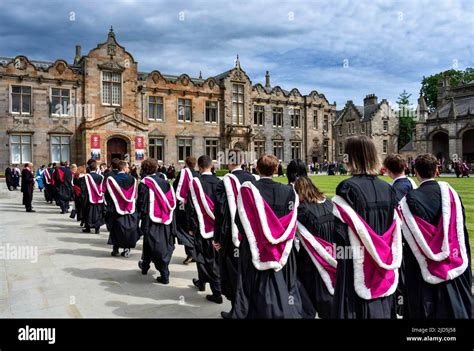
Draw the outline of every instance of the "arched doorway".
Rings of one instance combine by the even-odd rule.
[[[462,144],[463,160],[467,160],[467,162],[472,163],[474,163],[474,129],[466,130],[463,134],[462,140]]]
[[[124,159],[124,156],[128,153],[127,148],[127,142],[123,139],[119,137],[112,137],[114,138],[110,138],[107,142],[107,163],[111,164],[110,163],[113,158]]]
[[[432,152],[436,157],[438,159],[442,159],[440,160],[446,161],[450,159],[449,154],[449,138],[447,133],[445,132],[436,132],[432,137]]]

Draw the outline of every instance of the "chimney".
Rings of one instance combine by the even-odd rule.
[[[269,72],[267,69],[265,76],[265,86],[266,88],[270,88],[271,86],[270,81],[270,77]]]
[[[80,61],[81,57],[81,47],[80,45],[76,45],[75,48],[75,53],[76,51],[75,55],[74,62],[76,64]]]
[[[364,106],[374,105],[378,103],[378,99],[376,95],[374,94],[368,94],[364,99]]]

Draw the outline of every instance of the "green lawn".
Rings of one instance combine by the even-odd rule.
[[[438,180],[447,181],[457,191],[461,198],[465,209],[467,226],[470,239],[471,253],[472,257],[474,253],[474,177],[465,178],[441,177],[436,179]],[[325,175],[321,176],[312,176],[310,177],[317,186],[322,191],[330,197],[331,197],[335,194],[335,190],[338,184],[343,180],[349,178],[346,176],[328,176]],[[285,184],[287,181],[286,177],[275,177],[274,179]],[[385,176],[379,178],[391,183],[391,179],[386,176]],[[471,265],[474,269],[474,260]]]

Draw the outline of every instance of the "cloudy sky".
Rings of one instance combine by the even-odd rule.
[[[408,0],[404,1],[372,0],[311,0],[258,0],[248,1],[238,0],[206,1],[88,0],[63,1],[49,0],[0,0],[0,56],[12,57],[22,53],[32,59],[45,60],[65,59],[69,62],[73,60],[75,44],[80,44],[84,54],[105,40],[109,27],[113,25],[117,39],[139,61],[139,71],[157,70],[167,74],[198,76],[201,70],[204,77],[213,76],[233,67],[236,54],[240,55],[241,65],[255,83],[264,81],[265,70],[270,70],[272,83],[285,89],[298,88],[303,95],[315,89],[342,107],[347,99],[351,99],[360,105],[365,94],[372,93],[394,102],[403,88],[413,94],[412,103],[417,99],[422,77],[452,68],[463,69],[474,66],[474,0]]]

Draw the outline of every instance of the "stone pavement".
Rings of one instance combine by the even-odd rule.
[[[141,255],[142,241],[140,240],[129,259],[110,256],[111,248],[107,243],[108,233],[104,227],[99,235],[82,233],[78,223],[67,215],[60,215],[58,207],[45,203],[42,192],[35,190],[33,206],[37,213],[26,213],[21,203],[21,191],[9,192],[4,184],[0,184],[0,318],[118,318],[122,317],[143,318],[219,318],[222,310],[228,311],[231,305],[227,300],[222,306],[206,301],[205,295],[210,293],[208,285],[206,292],[198,292],[192,284],[192,278],[197,276],[195,264],[186,266],[181,263],[185,256],[183,246],[176,245],[170,267],[171,275],[169,285],[164,286],[153,281],[157,274],[153,267],[144,277],[136,266]],[[23,253],[27,259],[15,259],[21,248]],[[34,253],[37,249],[37,261]]]

